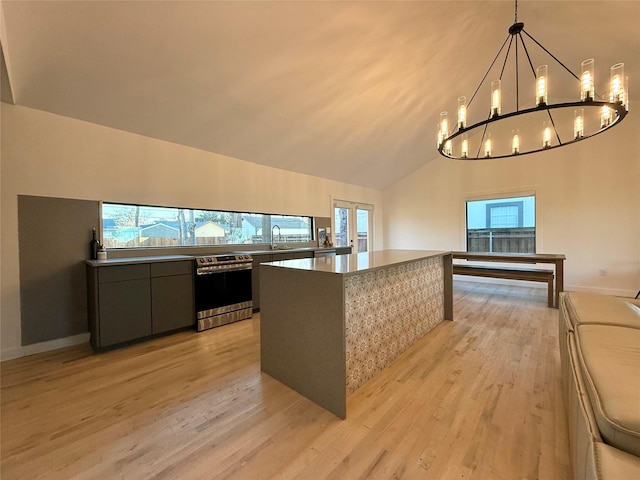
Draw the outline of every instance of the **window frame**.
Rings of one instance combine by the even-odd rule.
[[[271,238],[273,229],[278,222],[277,218],[287,218],[298,219],[307,225],[306,232],[302,235],[309,239],[296,240],[291,238],[281,243],[286,244],[308,244],[316,240],[315,217],[307,215],[300,215],[224,210],[217,210],[201,208],[168,206],[100,201],[100,235],[102,244],[109,250],[117,251],[154,249],[174,249],[208,247],[250,247],[272,243]],[[105,217],[105,207],[133,207],[153,209],[164,209],[187,213],[192,210],[195,217],[207,213],[226,215],[240,215],[241,221],[248,216],[270,216],[269,225],[272,225],[271,231],[261,233],[261,242],[238,242],[201,243],[185,244],[181,243],[164,245],[106,245],[104,220],[113,220],[113,216]],[[179,220],[168,220],[157,217],[152,225],[162,225],[166,228],[168,223],[172,223]],[[224,224],[211,220],[225,230],[224,238],[230,235]],[[195,229],[195,219],[193,225],[186,227]],[[142,225],[128,227],[140,229]],[[183,237],[197,239],[194,233],[192,237]],[[137,239],[141,238],[138,231]]]

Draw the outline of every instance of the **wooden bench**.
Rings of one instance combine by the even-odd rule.
[[[513,280],[518,280],[544,282],[548,283],[548,307],[554,308],[554,273],[552,270],[524,268],[497,266],[464,265],[458,264],[453,264],[453,274],[506,279]]]

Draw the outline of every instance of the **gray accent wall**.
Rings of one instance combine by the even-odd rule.
[[[89,258],[89,244],[92,226],[100,229],[99,202],[94,201],[18,195],[18,217],[21,315],[21,345],[27,345],[82,334],[88,332],[85,260]]]

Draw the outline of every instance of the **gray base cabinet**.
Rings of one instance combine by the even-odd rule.
[[[151,334],[151,315],[150,286],[149,279],[143,279],[99,284],[99,300],[100,320],[99,329],[100,347],[108,346],[134,339],[143,337]]]
[[[89,326],[92,347],[96,350],[156,334],[194,325],[195,321],[193,291],[193,261],[179,261],[94,267],[87,266],[89,318]]]
[[[195,321],[193,290],[192,262],[172,262],[151,264],[151,274],[152,334],[165,332],[193,325]]]

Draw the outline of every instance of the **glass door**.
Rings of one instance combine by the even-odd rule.
[[[357,252],[366,252],[370,251],[370,219],[372,212],[371,210],[363,209],[356,206],[356,224],[357,246]]]
[[[338,247],[347,247],[353,245],[352,237],[349,231],[350,215],[350,208],[346,207],[342,207],[334,205],[334,218],[335,246]]]
[[[334,219],[333,217],[335,237],[334,241],[335,247],[352,247],[352,253],[367,252],[372,249],[371,232],[373,209],[373,205],[361,204],[336,200],[334,203]]]

